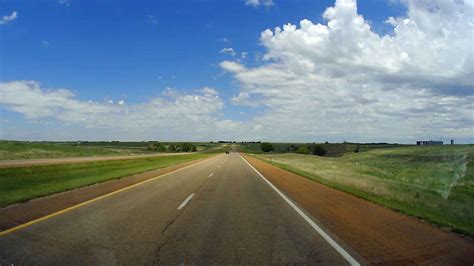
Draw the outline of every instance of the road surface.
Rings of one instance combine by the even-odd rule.
[[[238,154],[230,154],[216,157],[103,198],[7,234],[0,237],[0,264],[179,264],[279,264],[296,263],[342,265],[348,264],[348,260],[304,218],[304,214],[299,213],[286,201]]]

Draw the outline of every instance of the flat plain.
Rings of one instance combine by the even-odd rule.
[[[272,163],[283,168],[324,184],[405,213],[425,220],[442,227],[470,236],[474,236],[474,149],[472,145],[460,145],[446,146],[431,146],[421,147],[413,146],[371,149],[365,152],[349,152],[339,157],[331,158],[291,153],[275,154],[260,154],[256,156]]]
[[[150,150],[149,147],[153,142],[149,141],[145,142],[130,142],[108,141],[99,141],[91,142],[87,141],[69,142],[41,142],[19,141],[4,141],[0,140],[0,160],[40,159],[49,158],[91,157],[110,156],[118,156],[131,155],[148,154],[163,153],[163,151]],[[218,144],[204,143],[192,143],[197,147],[197,151],[206,151],[211,149],[218,148]],[[171,144],[177,145],[182,144],[179,142],[163,142],[162,144],[167,147]]]

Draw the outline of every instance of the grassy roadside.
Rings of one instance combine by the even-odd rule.
[[[49,158],[74,157],[104,156],[125,155],[129,155],[134,152],[130,150],[112,149],[106,149],[99,147],[93,147],[89,146],[85,147],[75,146],[71,144],[47,143],[34,143],[10,141],[0,141],[0,160],[26,159]]]
[[[149,146],[151,142],[121,142],[115,141],[93,142],[38,142],[16,141],[10,141],[0,140],[0,160],[30,159],[53,158],[78,157],[118,156],[123,155],[127,155],[148,154],[170,152],[170,151],[149,150]],[[206,152],[221,148],[222,145],[211,143],[206,143],[191,143],[196,146],[198,152]],[[161,144],[167,146],[171,144],[178,145],[183,144],[180,142],[161,142]]]
[[[421,219],[462,234],[474,237],[474,152],[472,146],[457,146],[453,147],[410,147],[381,149],[355,154],[348,154],[340,158],[330,158],[293,154],[276,154],[272,156],[272,164],[284,169],[332,187]],[[268,161],[269,155],[254,155],[255,157]]]
[[[81,187],[110,180],[116,179],[133,174],[144,172],[194,160],[209,157],[219,152],[219,150],[206,153],[202,153],[137,159],[93,162],[70,164],[38,166],[26,167],[16,167],[0,169],[0,207],[4,207],[13,203],[24,202],[31,199]]]

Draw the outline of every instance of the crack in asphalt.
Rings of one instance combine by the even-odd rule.
[[[185,211],[189,205],[188,203],[183,209],[179,211],[177,215],[166,224],[161,233],[162,237],[163,235],[163,239],[161,242],[157,247],[155,252],[156,256],[156,261],[153,262],[160,265],[160,253],[163,247],[167,245],[172,240],[176,240],[174,241],[179,242],[185,238],[185,234],[183,234],[179,237],[176,237],[180,234],[176,233],[172,235],[166,236],[165,235],[166,233],[171,226],[176,223],[176,222],[179,218]],[[206,178],[204,182],[200,185],[196,191],[194,198],[195,200],[201,195],[206,185],[212,181],[210,179]]]
[[[172,240],[174,240],[178,242],[185,238],[183,234],[181,237],[177,237],[178,235],[178,231],[174,234],[167,237],[166,238],[165,233],[169,227],[173,225],[182,214],[185,211],[181,211],[178,215],[167,224],[162,231],[163,239],[163,240],[157,247],[155,252],[156,256],[156,261],[154,261],[154,264],[160,264],[160,255],[161,249],[165,246]]]
[[[163,239],[161,242],[157,247],[155,252],[156,256],[156,261],[153,262],[153,264],[160,264],[160,254],[161,250],[168,242],[168,241],[173,238],[171,236],[167,237],[165,236],[165,232],[170,228],[184,212],[184,208],[183,211],[181,211],[171,220],[166,224],[161,233],[162,237],[163,235]]]

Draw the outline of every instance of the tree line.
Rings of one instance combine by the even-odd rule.
[[[292,144],[289,148],[288,148],[290,152],[295,152],[301,154],[310,154],[320,156],[325,156],[327,152],[325,148],[321,145],[317,144],[312,144],[304,145],[296,147],[296,146]],[[273,144],[272,144],[268,142],[262,142],[260,146],[262,151],[265,152],[270,152],[274,151],[274,149]]]
[[[160,142],[152,142],[148,144],[148,150],[150,151],[163,152],[195,152],[197,151],[197,147],[193,144],[188,142],[180,143],[170,143],[166,145]]]

